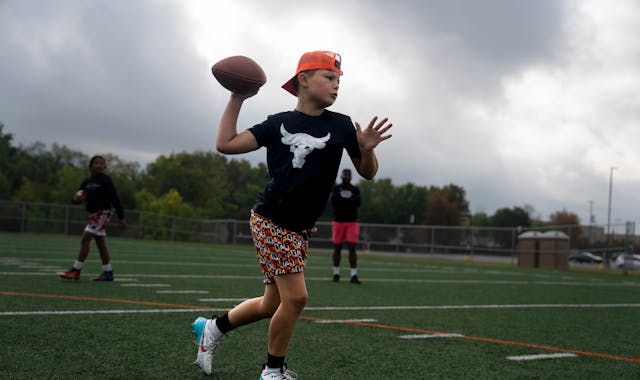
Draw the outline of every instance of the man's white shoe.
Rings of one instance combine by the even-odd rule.
[[[287,369],[286,366],[280,369],[273,369],[269,368],[265,365],[260,377],[259,380],[298,380],[298,375],[294,372]]]
[[[213,355],[220,343],[221,339],[215,337],[210,331],[209,324],[214,323],[215,325],[216,318],[211,319],[207,319],[203,317],[198,317],[192,324],[192,333],[197,339],[198,350],[196,360],[193,364],[197,363],[204,372],[209,376],[212,372],[212,363]]]

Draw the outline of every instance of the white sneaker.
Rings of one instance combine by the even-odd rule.
[[[210,375],[212,371],[212,363],[213,355],[220,344],[221,338],[215,338],[207,326],[207,323],[215,323],[216,318],[211,319],[207,319],[204,317],[198,317],[192,324],[192,334],[196,337],[197,341],[196,342],[198,346],[197,356],[194,364],[198,364],[203,371],[208,375]]]
[[[298,379],[298,375],[294,372],[287,369],[286,365],[282,368],[273,370],[269,368],[265,365],[260,377],[259,380],[294,380]]]

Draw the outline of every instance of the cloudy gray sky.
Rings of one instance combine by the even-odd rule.
[[[415,0],[348,0],[307,3],[297,1],[99,0],[76,1],[0,0],[0,121],[19,144],[56,142],[86,153],[111,152],[143,166],[160,155],[175,152],[213,149],[218,121],[229,94],[211,77],[210,65],[227,56],[242,54],[256,59],[266,72],[268,81],[259,94],[245,103],[239,129],[246,129],[271,114],[296,107],[294,98],[279,87],[292,75],[299,56],[309,50],[333,50],[342,54],[344,75],[334,111],[345,113],[365,125],[373,115],[387,116],[394,122],[393,138],[378,148],[381,167],[377,178],[392,178],[395,184],[442,185],[453,183],[465,188],[472,211],[492,213],[498,208],[530,205],[541,219],[562,208],[575,213],[587,224],[591,200],[596,223],[607,223],[610,168],[614,169],[611,223],[640,219],[640,43],[640,2],[633,0]],[[264,161],[264,150],[241,156],[255,163]]]

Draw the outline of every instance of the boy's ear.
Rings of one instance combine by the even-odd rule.
[[[299,87],[303,87],[302,86],[306,87],[308,84],[308,74],[304,72],[300,72],[297,77]]]

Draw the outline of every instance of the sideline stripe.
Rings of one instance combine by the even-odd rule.
[[[497,339],[464,335],[459,338],[496,344],[533,348],[544,350],[588,356],[635,363],[640,363],[640,358],[632,358],[602,353],[593,352],[562,348],[558,347],[520,342]],[[64,295],[0,291],[0,295],[12,296],[37,297],[64,299],[87,301],[95,301],[156,306],[177,308],[180,309],[200,309],[202,306],[163,303],[157,302],[95,297],[87,297]],[[356,326],[367,327],[397,331],[401,331],[420,334],[447,334],[443,332],[422,329],[394,326],[368,322],[344,322],[341,324]],[[320,318],[301,315],[299,319],[310,321],[326,321],[326,318]],[[221,309],[213,308],[202,308],[205,310],[216,311]]]
[[[555,354],[544,354],[532,355],[514,356],[510,356],[505,359],[516,361],[528,361],[532,360],[551,359],[558,358],[573,357],[577,357],[577,355],[572,353],[559,353]]]

